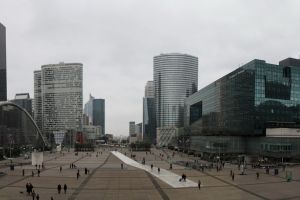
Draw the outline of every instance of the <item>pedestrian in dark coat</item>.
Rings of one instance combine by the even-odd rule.
[[[64,194],[66,194],[67,190],[67,186],[68,185],[64,184]]]

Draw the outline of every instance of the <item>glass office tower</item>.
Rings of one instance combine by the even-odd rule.
[[[6,69],[6,28],[0,22],[0,101],[6,101],[7,99],[7,86]]]
[[[216,148],[225,152],[229,150],[232,152],[237,151],[241,153],[248,152],[256,153],[270,150],[269,146],[278,143],[279,138],[288,138],[287,133],[275,138],[265,133],[273,128],[287,128],[291,131],[300,128],[300,60],[289,58],[280,62],[279,65],[269,64],[262,60],[254,60],[239,68],[200,90],[185,100],[185,129],[187,134],[200,137],[192,137],[191,145],[196,149],[205,149],[209,152],[213,152]],[[300,135],[295,134],[294,141],[299,141]],[[293,149],[299,151],[299,147],[294,145]],[[266,149],[264,144],[268,144]]]
[[[230,73],[199,91],[186,99],[185,104],[186,108],[185,113],[185,125],[187,126],[196,122],[197,126],[196,134],[213,135],[261,135],[265,135],[265,129],[271,122],[300,122],[300,96],[299,92],[300,86],[300,66],[290,66],[269,64],[261,60],[254,60]]]
[[[198,58],[190,55],[185,54],[173,53],[168,54],[161,54],[154,57],[154,79],[155,95],[156,113],[157,127],[181,127],[183,123],[184,99],[192,94],[197,91],[198,81]]]

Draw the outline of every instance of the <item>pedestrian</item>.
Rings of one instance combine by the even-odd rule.
[[[29,194],[31,194],[33,190],[33,186],[30,182],[29,184]]]
[[[259,179],[259,172],[256,172],[256,178]]]
[[[40,177],[40,170],[38,168],[38,177]]]
[[[59,183],[57,187],[58,193],[59,195],[61,191],[61,185]]]
[[[198,185],[199,191],[201,188],[201,182],[202,181],[198,180]]]
[[[34,177],[34,172],[32,170],[32,177]]]
[[[158,173],[160,173],[160,168],[158,168]]]
[[[153,164],[151,164],[151,170],[153,170]]]
[[[54,200],[52,196],[51,195],[51,200]]]
[[[172,170],[172,163],[170,163],[170,170]]]
[[[25,174],[25,170],[23,168],[22,172],[22,176],[26,175]]]
[[[235,176],[233,172],[232,174],[232,181],[234,181],[234,176]]]
[[[87,173],[87,168],[85,168],[85,176]]]
[[[29,183],[26,183],[26,190],[28,196],[30,193],[30,187]]]
[[[78,171],[77,174],[77,180],[78,180],[80,175]]]
[[[123,169],[123,163],[121,163],[121,169]]]
[[[37,200],[39,200],[39,194],[37,194],[36,197]]]
[[[183,175],[183,181],[186,182],[186,177],[187,177],[184,173]]]
[[[62,170],[62,166],[60,166],[60,174]]]
[[[31,196],[32,194],[32,200],[35,200],[36,195],[34,190],[33,189]]]
[[[67,186],[68,185],[64,184],[64,194],[66,194],[67,190]]]

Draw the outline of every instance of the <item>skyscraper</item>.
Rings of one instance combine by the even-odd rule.
[[[173,53],[168,54],[162,54],[154,57],[154,79],[155,95],[156,113],[157,127],[183,127],[184,99],[197,91],[198,83],[198,58],[190,55],[185,54]]]
[[[36,112],[42,111],[42,131],[49,137],[56,132],[81,131],[82,127],[82,63],[60,63],[58,64],[43,65],[41,72],[37,71],[35,73],[35,96],[41,94],[41,105],[38,99],[35,103]],[[39,92],[39,86],[41,86],[41,90]],[[40,84],[39,85],[39,77],[40,78]]]
[[[34,71],[34,107],[33,105],[34,112],[34,119],[36,123],[40,130],[43,130],[42,125],[42,118],[43,120],[42,111],[42,95],[41,78],[41,74],[42,76],[41,70],[36,70],[38,71]]]
[[[146,83],[145,90],[145,97],[148,98],[154,98],[155,96],[155,92],[154,83],[153,81],[149,81]]]
[[[7,86],[6,69],[6,30],[5,26],[0,23],[0,101],[6,101],[7,99]]]
[[[145,87],[145,96],[143,99],[143,141],[146,142],[154,144],[156,143],[156,124],[155,107],[154,82],[152,81],[148,81]]]
[[[98,126],[100,126],[102,127],[102,133],[105,134],[105,99],[95,99],[91,94],[89,100],[85,105],[84,110],[84,114],[88,117],[90,126],[91,125]]]

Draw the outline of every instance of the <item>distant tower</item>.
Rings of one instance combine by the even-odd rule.
[[[7,99],[7,86],[6,69],[6,30],[5,26],[0,23],[0,101],[6,101]]]
[[[18,105],[24,109],[32,116],[33,116],[32,107],[32,99],[30,97],[29,93],[19,93],[15,95],[15,99],[14,99],[10,101]]]
[[[182,127],[183,125],[184,103],[184,99],[197,91],[198,83],[198,59],[197,57],[185,54],[173,53],[168,54],[162,54],[154,57],[154,77],[155,95],[156,113],[157,127]]]
[[[155,107],[155,103],[154,82],[152,81],[148,81],[145,87],[145,96],[143,99],[143,141],[148,143],[155,144],[156,142],[156,124]]]
[[[88,117],[89,125],[100,126],[101,126],[102,130],[102,133],[105,134],[105,99],[95,99],[91,94],[90,97],[89,101],[85,104],[84,109],[84,114]]]

